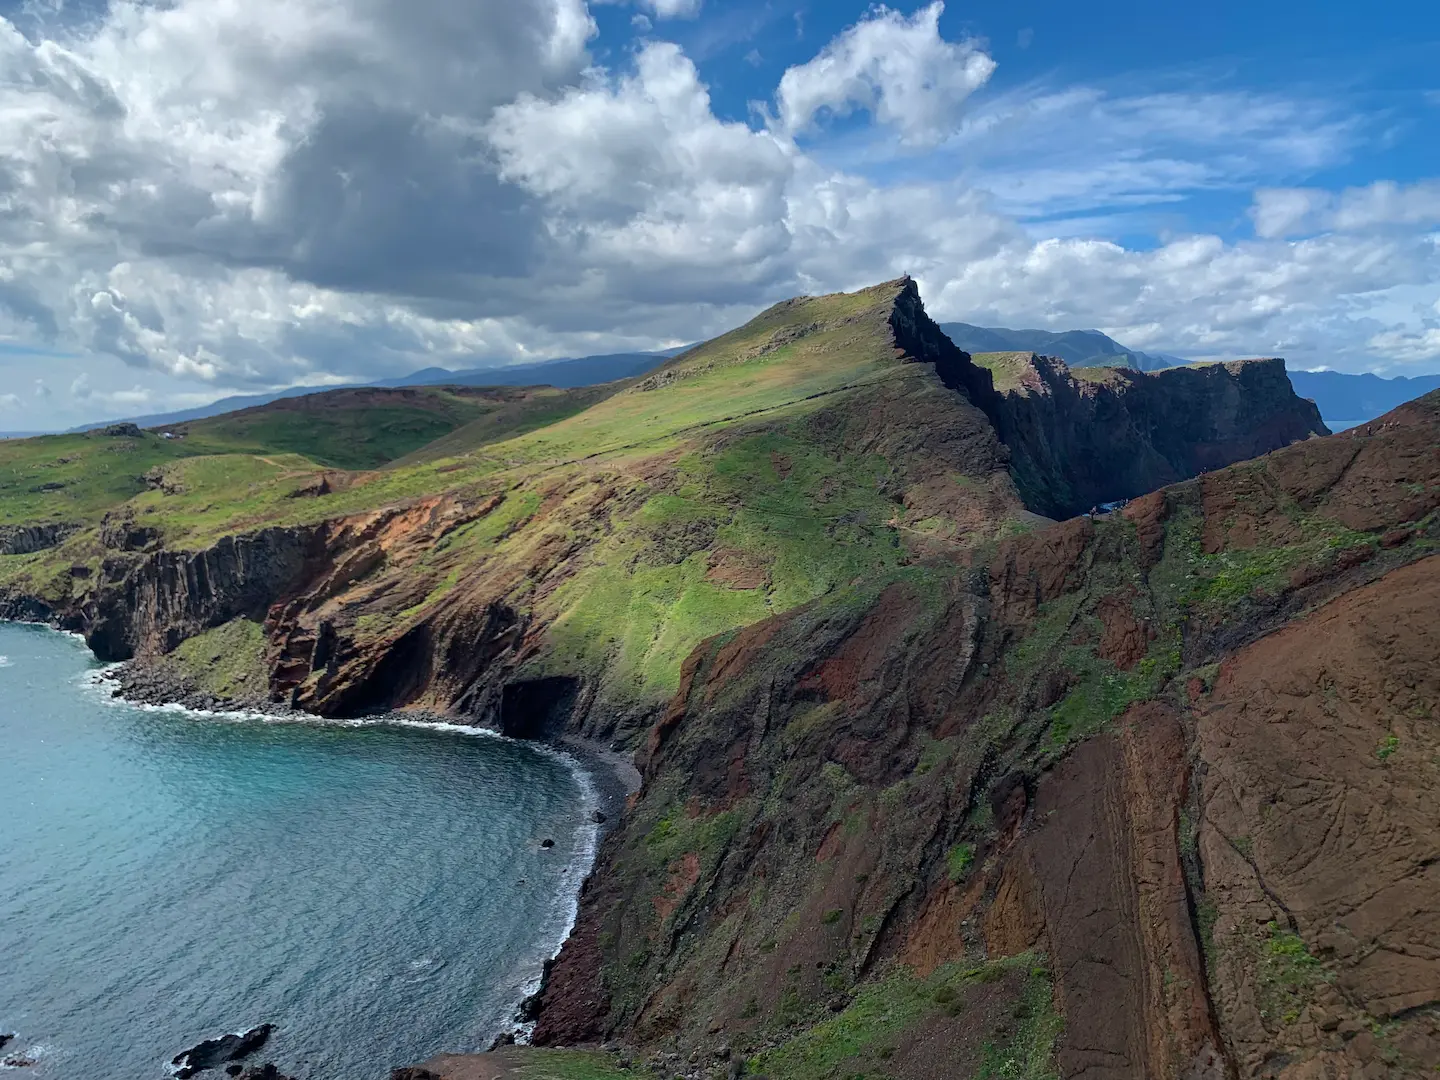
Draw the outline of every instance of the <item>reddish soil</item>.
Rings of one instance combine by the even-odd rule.
[[[1067,1025],[1057,1055],[1062,1076],[1111,1080],[1162,1080],[1224,1076],[1224,1062],[1204,991],[1204,974],[1189,915],[1178,841],[1179,809],[1187,794],[1175,779],[1184,777],[1185,734],[1177,714],[1162,705],[1133,707],[1117,731],[1080,744],[1040,785],[1032,815],[1033,826],[1006,864],[984,924],[988,943],[1001,954],[1043,947],[1058,972],[1057,999]]]
[[[1435,808],[1440,804],[1440,735],[1436,713],[1440,694],[1440,558],[1431,557],[1396,570],[1246,648],[1223,666],[1213,692],[1197,707],[1199,746],[1206,764],[1200,845],[1210,891],[1218,905],[1212,990],[1243,1074],[1297,1077],[1420,1075],[1440,1066],[1440,837]],[[1268,941],[1293,930],[1331,975],[1305,982],[1297,992],[1265,983],[1277,979]]]

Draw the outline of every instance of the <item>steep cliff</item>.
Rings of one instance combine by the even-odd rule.
[[[1166,1077],[1421,1077],[1440,1067],[1440,924],[1435,913],[1440,681],[1440,394],[1344,435],[1312,440],[1147,496],[1111,518],[1072,520],[950,560],[925,561],[884,586],[812,604],[707,642],[687,660],[680,689],[641,752],[645,783],[585,888],[579,922],[551,974],[539,1008],[538,1043],[620,1042],[645,1052],[678,1053],[682,1074],[705,1075],[710,1050],[723,1043],[770,1075]]]
[[[1014,478],[1029,508],[1059,519],[1082,513],[1099,503],[1135,497],[1165,485],[1274,450],[1310,436],[1329,434],[1314,403],[1296,397],[1280,358],[1172,368],[1148,373],[1109,367],[1070,369],[1059,359],[1031,354],[979,354],[975,360],[993,375],[994,397],[977,396],[1010,450]]]

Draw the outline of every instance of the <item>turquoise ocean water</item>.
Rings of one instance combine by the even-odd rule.
[[[415,1063],[439,1050],[481,1050],[509,1019],[570,926],[578,884],[594,852],[593,790],[576,764],[554,751],[484,735],[383,723],[349,726],[205,715],[116,704],[95,681],[96,665],[80,640],[40,628],[0,623],[0,1031],[19,1036],[4,1052],[36,1057],[35,1077],[53,1080],[148,1080],[168,1076],[167,1060],[201,1039],[271,1021],[279,1027],[263,1056],[305,1080],[384,1080],[392,1066]]]

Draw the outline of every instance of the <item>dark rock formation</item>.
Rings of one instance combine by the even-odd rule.
[[[247,535],[223,537],[212,547],[200,552],[159,551],[134,564],[123,564],[116,587],[102,589],[87,614],[87,640],[98,657],[111,661],[167,652],[187,638],[239,616],[262,620],[273,602],[303,579],[314,538],[314,530],[274,528]]]
[[[111,550],[127,552],[138,552],[151,549],[160,541],[161,533],[157,528],[137,525],[133,510],[127,507],[123,510],[107,513],[102,520],[100,531],[100,539],[103,546]]]
[[[25,555],[47,550],[58,546],[79,529],[78,525],[59,523],[48,524],[13,526],[0,526],[0,555]]]
[[[1329,434],[1314,403],[1295,396],[1280,358],[1165,369],[1151,374],[1115,368],[1086,369],[1080,378],[1054,357],[1029,356],[1022,371],[1006,380],[1004,391],[977,395],[1011,453],[1011,470],[1029,509],[1053,518],[1071,517],[1102,503],[1135,497],[1172,483],[1267,453],[1310,436]]]
[[[266,1023],[239,1034],[232,1033],[213,1039],[208,1039],[175,1056],[171,1063],[179,1080],[187,1080],[199,1072],[243,1059],[262,1047],[274,1029],[274,1025]]]
[[[107,437],[142,437],[144,432],[133,422],[121,422],[104,427],[98,434]]]

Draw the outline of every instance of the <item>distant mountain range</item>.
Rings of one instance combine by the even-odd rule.
[[[1095,330],[1075,330],[1056,332],[1034,329],[1014,329],[995,327],[982,327],[965,323],[940,323],[941,329],[961,348],[970,353],[1009,352],[1031,352],[1058,357],[1071,367],[1121,366],[1143,371],[1151,371],[1185,364],[1187,360],[1164,354],[1151,354],[1127,348],[1103,333]]]
[[[1162,353],[1146,353],[1126,347],[1097,330],[1054,331],[981,327],[964,323],[945,323],[940,326],[957,345],[969,352],[1033,352],[1059,357],[1071,367],[1122,366],[1146,372],[1189,363],[1184,358]],[[1314,400],[1325,420],[1344,423],[1361,422],[1380,416],[1403,403],[1440,388],[1440,375],[1384,378],[1371,373],[1355,374],[1325,371],[1286,370],[1297,395]]]
[[[437,385],[504,386],[548,385],[560,388],[580,387],[634,377],[682,351],[685,347],[660,351],[605,354],[520,365],[479,367],[457,371],[433,366],[402,377],[340,387],[298,387],[264,394],[232,396],[189,410],[122,418],[146,427],[157,427],[210,417],[275,401],[335,389],[353,389],[357,385],[388,387]],[[1130,349],[1097,330],[1052,331],[978,326],[960,322],[939,324],[959,347],[971,353],[1004,352],[1034,352],[1061,358],[1071,367],[1120,366],[1144,372],[1189,363],[1181,357]],[[1359,422],[1376,417],[1403,403],[1440,387],[1440,375],[1386,378],[1374,375],[1289,370],[1288,374],[1298,395],[1315,400],[1326,421]],[[78,426],[71,431],[91,430],[116,421],[110,420]],[[0,437],[25,437],[35,432],[0,433]]]
[[[1440,375],[1385,378],[1369,373],[1354,374],[1326,371],[1302,371],[1288,370],[1288,376],[1298,396],[1314,400],[1326,421],[1359,422],[1373,419],[1408,401],[1440,388]]]
[[[661,361],[682,351],[684,347],[656,352],[603,354],[521,365],[493,366],[456,370],[434,367],[422,369],[403,377],[362,384],[294,387],[283,391],[249,395],[233,395],[193,409],[123,418],[144,427],[155,427],[211,417],[284,399],[339,389],[355,389],[363,386],[394,387],[435,385],[506,386],[548,385],[563,389],[587,386],[632,377],[658,365]],[[69,429],[74,432],[89,431],[117,421],[105,420]]]

